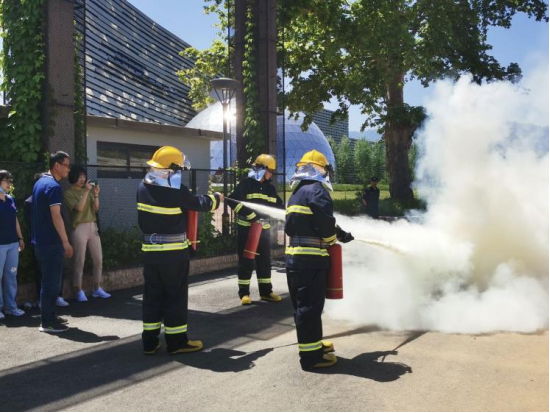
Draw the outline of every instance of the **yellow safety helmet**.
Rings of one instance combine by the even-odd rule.
[[[297,167],[302,166],[309,163],[320,166],[326,168],[329,164],[328,160],[322,153],[315,150],[305,153],[301,159],[296,165]]]
[[[169,169],[175,165],[181,168],[188,168],[190,167],[189,163],[186,159],[185,155],[178,149],[174,147],[170,146],[163,146],[156,151],[153,155],[152,159],[146,162],[150,166],[161,169]]]
[[[274,156],[269,154],[260,154],[256,159],[253,164],[253,165],[258,166],[264,166],[269,170],[273,172],[276,171],[276,160]]]

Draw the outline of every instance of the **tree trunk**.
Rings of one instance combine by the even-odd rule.
[[[258,32],[258,57],[257,61],[258,65],[258,86],[259,118],[262,131],[264,131],[265,141],[265,152],[277,156],[277,52],[276,48],[277,42],[277,13],[276,0],[256,0],[256,25]]]
[[[396,74],[388,84],[387,97],[388,112],[390,115],[386,123],[384,136],[386,148],[386,167],[389,177],[389,187],[391,198],[395,200],[404,201],[411,201],[414,197],[413,193],[410,187],[411,183],[411,177],[408,162],[408,152],[412,143],[412,139],[411,134],[412,130],[411,123],[401,117],[396,118],[391,116],[401,112],[398,110],[403,107],[404,102],[403,93],[404,77],[405,73],[401,72]]]
[[[254,159],[261,153],[277,154],[277,59],[276,46],[277,42],[276,13],[276,0],[254,0],[253,10],[255,27],[257,75],[259,122],[261,126],[262,134],[265,138],[265,144],[260,153],[247,153],[246,142],[243,135],[245,131],[244,123],[246,114],[247,98],[243,89],[243,63],[245,59],[245,40],[246,32],[247,0],[235,0],[235,52],[234,56],[235,78],[242,84],[236,94],[237,120],[236,130],[237,138],[237,159],[241,168],[247,167],[248,157]]]
[[[53,0],[44,3],[46,8],[45,63],[45,72],[42,123],[43,136],[45,140],[45,148],[47,152],[54,152],[62,148],[74,159],[75,148],[74,117],[74,100],[75,90],[74,67],[74,55],[75,51],[73,38],[74,34],[74,3],[60,0]]]

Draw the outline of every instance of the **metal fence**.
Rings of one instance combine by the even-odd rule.
[[[139,184],[149,168],[143,167],[109,166],[99,165],[84,165],[89,180],[97,181],[100,187],[100,202],[99,221],[102,229],[111,228],[121,231],[129,230],[137,226],[136,192]],[[44,164],[11,162],[0,161],[0,169],[6,169],[12,173],[14,180],[14,195],[18,209],[22,210],[24,200],[31,195],[34,183],[35,175],[45,171]],[[195,169],[182,172],[182,182],[195,194],[206,194],[210,192],[218,192],[223,193],[223,170]],[[271,224],[273,228],[272,247],[284,246],[284,236],[283,225],[274,219]],[[222,236],[222,222],[223,205],[212,213],[213,230],[216,236]],[[237,181],[234,171],[227,171],[228,195],[233,191]],[[233,211],[229,209],[229,236],[234,237],[236,233],[234,224],[235,218]],[[64,190],[68,189],[70,185],[67,180],[62,180],[61,184]],[[66,210],[63,215],[67,220],[68,214]],[[280,196],[284,199],[282,186]]]

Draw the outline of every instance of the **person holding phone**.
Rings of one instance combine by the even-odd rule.
[[[82,302],[87,301],[86,294],[82,287],[82,280],[86,251],[89,250],[92,260],[93,288],[92,297],[107,298],[111,296],[101,288],[102,276],[102,248],[97,223],[97,215],[100,205],[99,200],[100,188],[97,183],[88,181],[87,172],[82,166],[76,165],[71,168],[68,178],[72,186],[64,195],[64,203],[71,215],[72,232],[71,237],[74,249],[73,285],[77,301]]]

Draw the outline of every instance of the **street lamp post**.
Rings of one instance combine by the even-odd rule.
[[[239,86],[239,82],[236,80],[228,78],[219,78],[209,81],[223,107],[223,168],[224,172],[223,177],[223,193],[224,197],[228,196],[227,191],[228,187],[227,178],[227,139],[228,133],[226,120],[228,116],[228,109],[230,102],[234,95],[236,90]],[[224,204],[222,219],[222,235],[228,235],[229,231],[229,216],[226,201]]]

